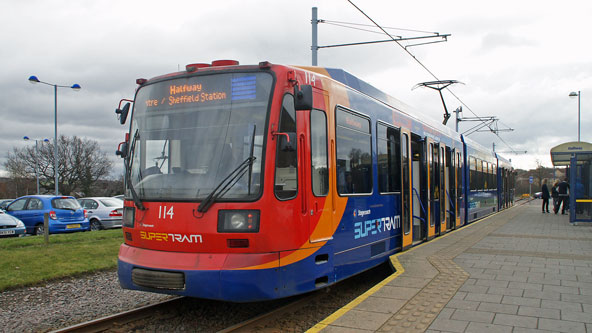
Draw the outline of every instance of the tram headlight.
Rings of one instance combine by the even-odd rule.
[[[132,228],[134,227],[135,217],[135,207],[125,207],[124,206],[123,211],[122,223],[124,227]]]
[[[218,216],[218,232],[241,233],[253,233],[259,231],[260,212],[257,210],[220,210]]]

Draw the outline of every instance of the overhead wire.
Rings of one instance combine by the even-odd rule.
[[[384,33],[377,31],[359,28],[348,26],[343,24],[327,22],[327,21],[322,22],[329,25],[337,26],[349,29],[367,32],[383,35],[384,35]],[[400,38],[403,36],[395,35]]]
[[[320,21],[320,23],[339,24],[356,26],[373,27],[377,27],[374,25],[356,23],[340,21],[328,20],[325,19]],[[384,29],[395,30],[411,32],[423,33],[432,34],[438,35],[439,33],[438,32],[426,31],[422,30],[410,29],[391,27],[383,27]]]
[[[369,16],[351,0],[347,0],[350,4],[369,20],[379,29],[390,38],[406,52],[410,56],[423,68],[434,78],[438,81],[441,80],[429,69],[413,54],[404,46],[390,34],[381,26]],[[461,103],[465,107],[476,117],[480,119],[484,117],[479,116],[465,103],[448,87],[444,88]],[[494,134],[505,144],[513,151],[516,152],[512,147],[508,145],[506,141],[501,138],[498,133],[491,128],[491,125],[487,125],[492,133]],[[484,119],[482,122],[485,123]]]

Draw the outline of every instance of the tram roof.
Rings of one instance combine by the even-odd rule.
[[[567,142],[554,147],[550,151],[552,163],[555,166],[567,166],[570,164],[570,160],[573,154],[578,153],[589,153],[592,160],[592,144],[587,142],[577,141],[575,142]]]
[[[386,104],[392,107],[414,119],[432,127],[437,130],[450,137],[460,141],[460,135],[450,128],[438,122],[430,116],[419,110],[384,92],[350,73],[342,69],[336,68],[305,66],[295,66],[302,69],[308,70],[322,74],[351,88]]]

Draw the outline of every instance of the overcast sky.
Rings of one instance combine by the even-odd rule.
[[[372,24],[346,0],[252,1],[145,1],[107,0],[79,1],[33,1],[2,0],[0,4],[0,112],[0,170],[10,149],[32,144],[21,139],[26,135],[34,139],[54,138],[53,87],[28,82],[29,75],[36,75],[40,80],[61,85],[81,84],[79,93],[65,87],[58,90],[58,134],[84,137],[98,141],[115,163],[115,177],[122,173],[122,162],[113,153],[127,130],[116,121],[114,111],[120,98],[133,98],[136,78],[148,78],[182,69],[186,64],[221,59],[236,59],[242,64],[254,64],[264,60],[280,64],[311,65],[311,8],[317,6],[319,19],[367,24]],[[469,136],[488,148],[495,144],[497,152],[529,151],[525,154],[504,154],[518,168],[535,168],[537,160],[550,167],[549,148],[564,142],[577,140],[578,100],[567,97],[571,91],[581,91],[581,141],[592,142],[592,47],[590,41],[592,26],[592,1],[449,1],[368,1],[354,0],[356,4],[378,23],[384,26],[451,34],[447,42],[408,48],[412,53],[440,79],[458,80],[465,84],[452,86],[452,91],[478,116],[494,116],[499,119],[498,128],[513,128],[513,132],[500,132],[500,138],[490,133],[476,133]],[[319,50],[319,66],[342,68],[441,122],[443,110],[437,91],[424,88],[411,89],[418,83],[435,79],[395,43],[380,44]],[[319,24],[319,45],[365,41],[386,38],[376,34]],[[461,104],[448,92],[443,93],[450,112]],[[406,38],[425,34],[401,30],[389,32]],[[470,129],[475,123],[461,121],[460,132]],[[464,117],[476,116],[465,108]],[[454,128],[454,115],[447,126]]]

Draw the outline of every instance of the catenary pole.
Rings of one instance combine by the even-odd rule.
[[[317,30],[318,26],[317,11],[317,7],[312,7],[312,18],[311,22],[312,26],[312,44],[311,48],[312,52],[312,66],[317,66],[318,62],[317,60],[318,54],[317,56],[318,50]]]

